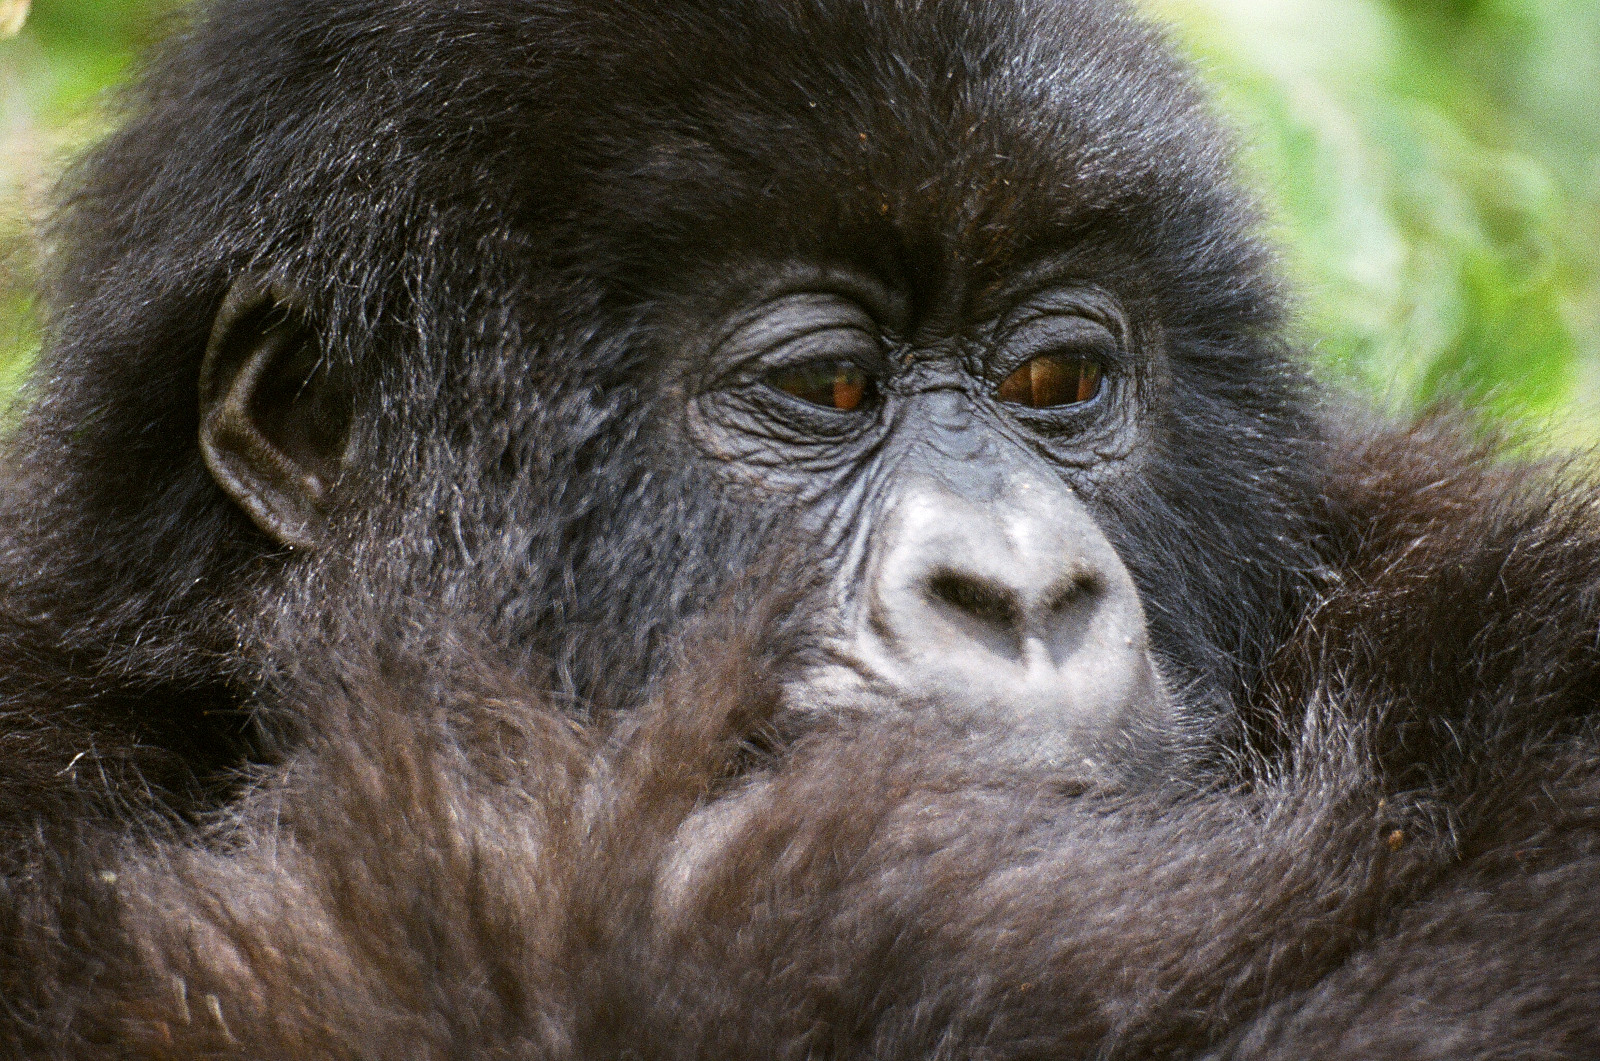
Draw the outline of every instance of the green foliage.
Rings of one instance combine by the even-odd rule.
[[[1175,23],[1178,41],[1201,60],[1231,117],[1243,128],[1243,161],[1257,182],[1302,295],[1300,334],[1329,373],[1401,408],[1450,396],[1498,414],[1534,417],[1549,425],[1552,442],[1600,441],[1600,5],[1591,0],[1145,0],[1154,13]],[[30,291],[37,272],[27,221],[36,215],[43,185],[65,155],[104,125],[103,90],[125,76],[137,48],[160,33],[173,0],[37,0],[21,36],[0,42],[0,302],[0,389],[8,389],[39,340]]]
[[[172,0],[35,0],[19,35],[0,41],[0,399],[13,392],[40,340],[33,289],[39,279],[35,230],[49,180],[73,153],[104,127],[106,90],[123,79],[140,49],[159,36],[174,6]]]
[[[1227,111],[1243,128],[1245,167],[1256,176],[1302,296],[1302,333],[1329,372],[1401,407],[1450,398],[1492,412],[1546,423],[1551,443],[1600,441],[1600,62],[1600,4],[1576,0],[1152,0],[1210,72]]]

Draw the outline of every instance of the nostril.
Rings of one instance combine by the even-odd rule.
[[[1100,595],[1103,587],[1098,576],[1093,573],[1077,573],[1059,581],[1041,596],[1045,614],[1051,616],[1059,616],[1070,608]]]
[[[930,597],[991,628],[1013,635],[1020,633],[1024,618],[1021,605],[1014,592],[1000,584],[965,573],[944,569],[934,573],[928,580],[927,590]]]

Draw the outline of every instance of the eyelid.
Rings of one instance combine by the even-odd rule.
[[[852,299],[825,292],[799,292],[777,298],[752,310],[719,340],[718,346],[736,345],[761,355],[800,339],[813,332],[842,328],[858,328],[868,334],[877,334],[877,321],[869,311]]]
[[[883,358],[883,343],[876,333],[852,324],[833,324],[798,333],[783,342],[770,346],[754,356],[768,370],[825,360],[852,361],[864,370],[875,370]]]
[[[1121,330],[1097,316],[1076,312],[1046,312],[1032,313],[1006,329],[1000,341],[1003,345],[1012,346],[1020,343],[1028,346],[1065,344],[1076,345],[1104,344],[1115,347],[1122,346]]]
[[[1086,359],[1095,362],[1107,376],[1128,365],[1125,339],[1121,330],[1099,316],[1075,312],[1044,312],[1032,313],[997,336],[989,350],[989,362],[983,370],[996,384],[1033,359],[1049,354]]]
[[[764,387],[814,408],[840,413],[859,412],[878,398],[881,385],[888,372],[888,357],[882,337],[868,321],[833,319],[803,330],[792,329],[785,339],[752,355],[739,373],[744,385]],[[859,383],[862,389],[855,404],[839,405],[836,400],[823,401],[804,397],[799,392],[800,376],[808,370],[821,373],[833,373],[841,369],[852,369],[862,377]],[[776,378],[781,375],[793,375],[792,386]]]

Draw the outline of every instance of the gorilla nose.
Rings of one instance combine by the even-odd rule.
[[[1072,628],[1102,591],[1093,574],[1070,569],[1062,572],[1031,570],[1028,561],[991,570],[971,557],[935,555],[938,550],[928,550],[929,555],[917,558],[927,569],[916,576],[908,591],[921,600],[896,600],[905,590],[888,593],[886,603],[920,607],[932,602],[972,645],[982,645],[994,655],[1018,662],[1030,655],[1053,662],[1072,641]]]
[[[970,714],[980,723],[1028,738],[1033,748],[1049,753],[1125,736],[1133,724],[1164,712],[1166,700],[1149,653],[1141,602],[1126,568],[1085,507],[1063,486],[1030,482],[1019,483],[981,504],[934,486],[909,491],[893,513],[875,559],[867,589],[867,613],[858,648],[875,675],[912,700]]]

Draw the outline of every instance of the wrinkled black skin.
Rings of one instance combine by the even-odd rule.
[[[319,651],[307,629],[345,638],[330,599],[390,615],[468,615],[521,671],[585,709],[636,700],[685,619],[774,554],[808,556],[822,582],[840,578],[837,543],[871,532],[884,483],[900,470],[869,444],[828,450],[732,403],[717,329],[785,280],[834,291],[838,274],[870,289],[889,373],[900,350],[950,371],[987,425],[1061,468],[1134,573],[1164,674],[1197,719],[1245,702],[1315,585],[1320,537],[1311,399],[1280,338],[1283,311],[1270,257],[1250,234],[1254,215],[1226,173],[1227,148],[1187,78],[1154,33],[1109,2],[874,4],[286,2],[215,2],[155,60],[120,129],[67,182],[49,341],[6,458],[0,694],[7,751],[0,801],[9,835],[31,833],[39,814],[123,816],[158,803],[187,813],[217,800],[232,767],[281,752],[269,693],[285,662]],[[196,376],[214,316],[233,282],[250,273],[293,290],[327,365],[354,393],[349,465],[332,492],[322,547],[286,550],[255,527],[208,476],[197,447]],[[1115,306],[1130,336],[1098,419],[1029,424],[986,398],[1008,351],[985,344],[1030,297],[1084,291]],[[689,428],[694,407],[723,409],[718,438]],[[815,424],[789,403],[786,424]]]

